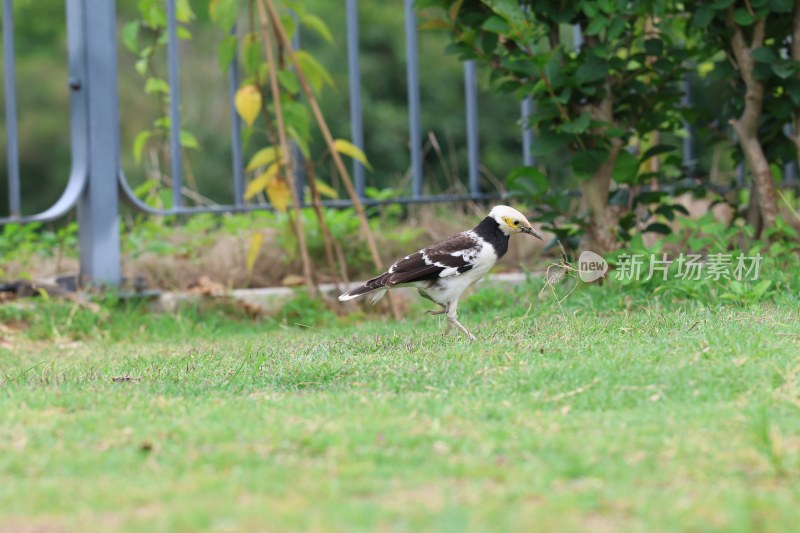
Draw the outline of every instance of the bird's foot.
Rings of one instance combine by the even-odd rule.
[[[471,341],[477,341],[476,337],[468,330],[454,317],[448,317],[448,331],[450,326],[454,326],[460,331]]]

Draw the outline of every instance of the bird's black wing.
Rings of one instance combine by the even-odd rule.
[[[476,238],[468,232],[464,232],[439,242],[395,262],[386,273],[378,277],[376,281],[380,280],[381,285],[389,287],[404,283],[435,280],[441,277],[447,277],[461,274],[472,269],[474,265],[473,261],[480,250],[481,244]]]
[[[481,250],[483,245],[482,240],[469,230],[453,236],[407,256],[395,262],[388,271],[341,295],[338,300],[345,301],[379,289],[392,287],[400,284],[435,280],[459,275],[470,270],[474,267],[474,262]]]

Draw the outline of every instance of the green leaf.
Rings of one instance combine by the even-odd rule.
[[[640,161],[642,162],[646,161],[655,156],[660,154],[677,150],[676,146],[664,144],[660,144],[650,148],[641,156]]]
[[[618,154],[612,171],[612,177],[615,182],[631,184],[635,181],[640,164],[638,159],[628,151],[624,149],[621,149]]]
[[[242,60],[245,70],[248,75],[253,75],[257,73],[261,62],[261,54],[260,43],[256,34],[254,33],[247,33],[242,39]]]
[[[176,0],[176,20],[181,23],[188,23],[192,21],[195,16],[190,4],[189,0]]]
[[[150,130],[146,130],[139,133],[136,137],[133,144],[133,153],[136,163],[140,164],[143,153],[144,148],[152,133]]]
[[[138,42],[139,22],[129,22],[123,26],[121,34],[123,44],[132,52],[137,53],[138,51]]]
[[[535,139],[531,147],[531,154],[536,157],[548,155],[567,145],[570,141],[574,139],[574,136],[568,134],[551,131],[541,131]]]
[[[138,59],[135,64],[135,69],[140,76],[145,76],[147,72],[148,64],[147,59],[144,58]]]
[[[326,40],[330,44],[334,43],[332,34],[324,21],[317,16],[312,14],[307,14],[302,17],[301,22],[303,25],[314,31]]]
[[[758,61],[766,63],[771,63],[779,61],[779,57],[775,53],[773,50],[768,47],[761,47],[752,51],[752,57]]]
[[[493,15],[486,20],[481,26],[482,29],[486,31],[502,35],[509,34],[510,28],[507,21],[501,17],[496,15]]]
[[[772,284],[772,280],[765,279],[761,281],[754,286],[752,290],[754,296],[759,298],[765,294]]]
[[[297,145],[297,146],[303,155],[306,159],[310,158],[310,150],[308,142],[303,138],[299,134],[295,128],[288,126],[287,130],[290,137]]]
[[[315,92],[319,93],[324,85],[328,85],[333,86],[333,79],[326,69],[311,55],[307,52],[299,49],[295,54],[299,66],[303,73],[307,76],[309,81],[314,88]]]
[[[522,166],[516,168],[509,173],[507,177],[507,185],[509,189],[516,193],[528,195],[536,199],[548,191],[548,182],[547,178],[540,170],[535,167],[529,166]]]
[[[672,233],[671,228],[665,224],[656,222],[658,223],[653,223],[647,226],[644,230],[644,232],[649,232],[658,233],[664,235],[668,235]]]
[[[218,27],[227,32],[233,28],[236,22],[237,16],[237,0],[211,0],[209,4],[209,14],[210,18]]]
[[[289,39],[292,39],[297,31],[296,24],[294,17],[289,13],[284,13],[280,15],[281,24],[283,24],[286,34]],[[294,11],[299,14],[297,10]]]
[[[773,71],[779,78],[783,79],[787,79],[795,75],[797,71],[797,67],[794,63],[787,61],[779,61],[781,62],[776,62],[771,65]]]
[[[589,127],[591,120],[591,116],[588,112],[584,112],[577,118],[568,123],[560,124],[559,130],[566,133],[575,134],[579,134],[585,132]]]
[[[154,78],[152,77],[147,79],[145,86],[145,94],[154,94],[158,93],[169,94],[170,90],[169,84],[165,80],[158,78]]]
[[[587,179],[594,175],[600,166],[608,160],[609,154],[608,150],[600,148],[591,148],[577,152],[571,162],[571,166],[577,177],[583,179]]]
[[[359,161],[370,170],[372,170],[371,166],[362,150],[350,142],[343,139],[335,139],[333,148],[338,152],[353,158]]]
[[[592,20],[585,30],[586,35],[592,36],[600,34],[605,28],[609,20],[605,17],[597,17],[592,19]]]
[[[288,93],[294,94],[299,91],[299,84],[296,76],[293,71],[284,69],[279,71],[277,76],[280,84]]]
[[[607,32],[607,38],[609,41],[613,41],[619,38],[625,30],[626,24],[626,19],[623,17],[617,17],[612,20]]]
[[[702,5],[696,10],[692,19],[692,23],[696,28],[700,29],[704,29],[708,27],[714,17],[714,11],[711,6],[706,5]]]
[[[575,76],[576,81],[580,84],[591,83],[604,79],[608,72],[608,66],[607,62],[593,55],[590,55],[585,62],[576,69]]]
[[[192,133],[185,130],[180,130],[180,142],[181,146],[187,149],[194,149],[199,150],[200,146],[196,138]]]
[[[675,214],[673,209],[671,205],[663,205],[658,207],[654,212],[663,216],[668,219],[666,220],[673,221],[675,218]]]
[[[751,14],[747,8],[741,7],[734,10],[733,17],[734,22],[738,25],[743,26],[749,26],[755,22],[755,16]]]
[[[663,41],[660,39],[647,39],[644,44],[645,52],[649,55],[657,56],[662,54],[663,50]]]
[[[236,57],[237,43],[237,38],[233,35],[226,35],[220,44],[218,50],[218,58],[221,69],[225,72],[229,69],[231,64]]]

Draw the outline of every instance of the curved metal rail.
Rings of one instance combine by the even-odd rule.
[[[20,181],[17,136],[16,83],[14,49],[13,5],[11,0],[3,0],[3,69],[6,98],[6,116],[9,206],[10,216],[0,218],[0,225],[10,223],[44,222],[54,220],[63,216],[75,206],[88,181],[88,157],[86,112],[87,104],[87,92],[83,86],[86,74],[85,70],[84,15],[83,2],[74,0],[67,0],[66,5],[66,17],[68,29],[68,46],[70,105],[71,167],[66,187],[60,197],[51,207],[39,213],[22,216],[20,206]]]

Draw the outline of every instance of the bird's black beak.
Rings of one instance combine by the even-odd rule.
[[[522,232],[533,236],[543,241],[543,237],[532,227],[524,227],[524,226],[520,228]]]

